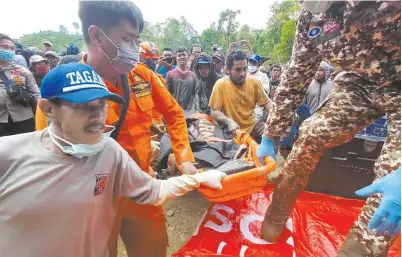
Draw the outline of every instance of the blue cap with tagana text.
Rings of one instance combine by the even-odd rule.
[[[41,97],[45,99],[53,99],[58,98],[71,103],[85,103],[100,99],[107,99],[120,104],[124,103],[124,99],[118,95],[111,93],[98,73],[89,65],[81,63],[69,63],[71,64],[60,65],[48,72],[48,73],[43,80],[40,89]]]

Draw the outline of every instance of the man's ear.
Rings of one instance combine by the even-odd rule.
[[[224,68],[226,73],[229,74],[230,72],[230,68],[229,70],[228,66],[225,66]]]
[[[92,44],[99,46],[100,46],[101,43],[100,38],[100,34],[98,26],[92,25],[88,27],[88,32],[89,38]]]
[[[47,118],[54,119],[56,116],[56,108],[57,106],[53,103],[52,103],[47,99],[40,99],[38,105],[40,109],[44,114]]]

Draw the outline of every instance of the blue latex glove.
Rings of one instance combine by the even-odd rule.
[[[296,111],[297,114],[301,120],[304,120],[310,117],[311,115],[310,110],[308,106],[309,105],[304,104],[300,106]]]
[[[381,179],[366,187],[356,191],[356,194],[360,196],[369,196],[376,193],[382,193],[382,201],[378,208],[373,215],[368,225],[368,228],[376,232],[376,235],[382,235],[387,234],[391,236],[397,235],[401,233],[401,169],[398,169]]]
[[[256,154],[257,156],[263,164],[263,160],[265,156],[270,156],[275,160],[276,160],[276,156],[272,140],[263,136],[262,139],[261,143],[258,148]]]

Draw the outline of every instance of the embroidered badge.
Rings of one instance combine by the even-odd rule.
[[[97,174],[95,175],[96,179],[96,185],[95,183],[94,194],[95,196],[100,194],[103,193],[103,192],[105,188],[108,176],[108,174],[101,173],[103,174]]]
[[[339,28],[339,25],[333,21],[329,21],[325,23],[323,27],[323,34],[327,34]]]
[[[141,82],[142,80],[142,79],[139,75],[135,75],[134,78],[136,82]]]
[[[319,36],[322,32],[322,28],[318,26],[316,26],[311,28],[310,28],[307,34],[310,39],[313,39]]]
[[[136,84],[132,86],[131,87],[132,92],[137,99],[140,98],[150,95],[151,95],[151,88],[150,83],[146,82],[145,82],[136,83]]]
[[[23,85],[22,77],[20,76],[15,76],[14,78],[16,85],[21,86]]]

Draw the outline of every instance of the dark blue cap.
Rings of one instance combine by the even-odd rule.
[[[199,57],[198,62],[197,60],[197,64],[210,64],[210,60],[208,58],[204,57]]]
[[[45,99],[59,98],[71,103],[85,103],[104,98],[120,104],[124,103],[123,98],[115,94],[109,92],[103,80],[95,70],[91,66],[80,63],[72,63],[64,65],[60,65],[48,72],[42,82],[40,89],[41,97]]]
[[[259,63],[263,62],[262,61],[262,60],[261,56],[260,56],[256,54],[252,55],[250,58],[249,56],[249,60],[253,60]]]

